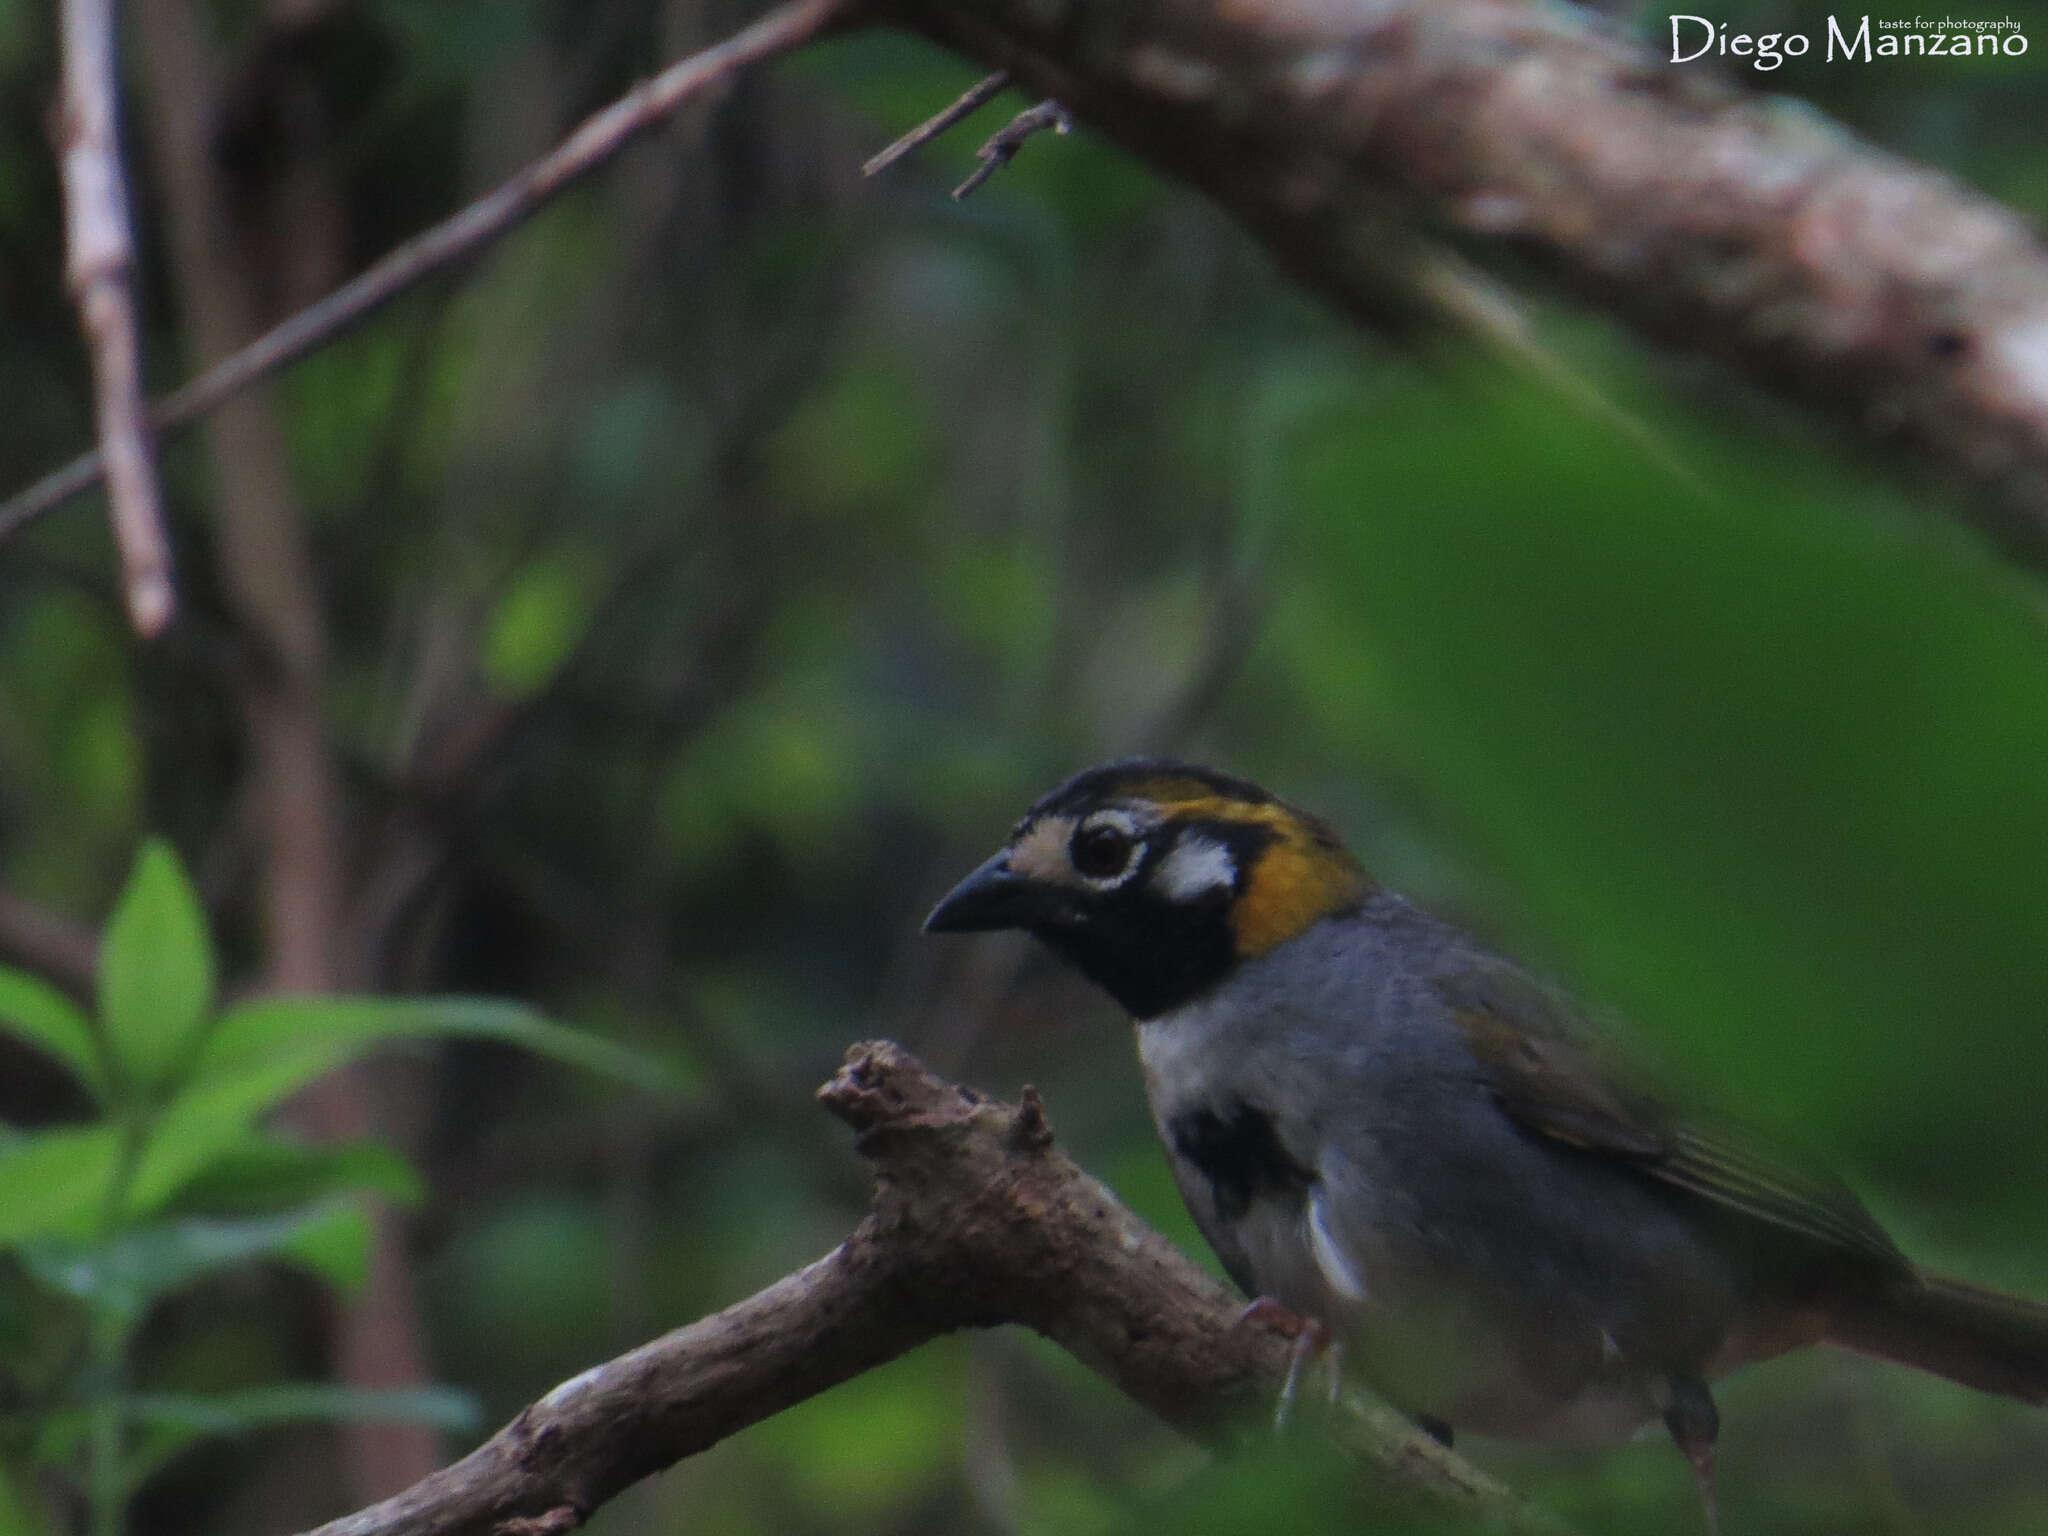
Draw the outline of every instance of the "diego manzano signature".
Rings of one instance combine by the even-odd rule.
[[[1865,62],[1902,57],[2017,57],[2026,53],[2029,42],[2013,18],[1983,19],[1917,15],[1873,20],[1867,13],[1856,21],[1852,32],[1834,15],[1826,17],[1823,60]],[[1731,33],[1727,25],[1699,15],[1670,14],[1671,64],[1682,64],[1708,56],[1741,58],[1757,70],[1774,70],[1788,58],[1802,58],[1812,51],[1813,38],[1801,32]]]

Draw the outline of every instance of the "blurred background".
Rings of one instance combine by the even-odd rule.
[[[2048,648],[2040,586],[1957,529],[1947,492],[1727,378],[1526,289],[1544,340],[1611,403],[1601,411],[1453,341],[1376,341],[1291,291],[1245,234],[1088,132],[1039,140],[965,205],[946,199],[1015,95],[871,184],[858,165],[980,73],[918,41],[875,33],[808,49],[635,149],[471,268],[422,289],[257,395],[234,423],[163,449],[184,611],[150,646],[126,628],[98,499],[68,505],[0,549],[0,960],[89,1000],[95,937],[146,834],[165,837],[193,874],[234,996],[265,984],[518,998],[665,1066],[655,1092],[484,1043],[404,1052],[298,1108],[304,1134],[366,1134],[414,1163],[420,1188],[388,1221],[397,1264],[354,1300],[408,1337],[426,1378],[475,1394],[474,1428],[422,1443],[452,1456],[564,1376],[757,1289],[835,1244],[865,1208],[863,1167],[811,1096],[851,1041],[884,1034],[992,1093],[1037,1083],[1066,1147],[1206,1263],[1153,1141],[1123,1020],[1023,941],[923,939],[921,914],[1055,780],[1107,756],[1169,750],[1247,774],[1333,819],[1379,877],[1633,1016],[1651,1050],[1701,1091],[1789,1128],[1844,1171],[1918,1259],[2048,1298]],[[138,0],[131,8],[127,118],[152,381],[159,391],[504,177],[639,77],[749,19],[727,0]],[[1278,1454],[1215,1467],[1039,1340],[1007,1334],[947,1340],[751,1430],[606,1507],[592,1530],[852,1533],[1358,1530],[1371,1516],[1355,1477]],[[2048,1528],[2048,1415],[1847,1357],[1815,1353],[1748,1372],[1723,1388],[1722,1499],[1733,1532],[2022,1533]],[[63,284],[52,6],[0,1],[0,490],[11,491],[91,442],[90,379]],[[2011,6],[2038,44],[2020,60],[1788,66],[1764,80],[2034,216],[2048,209],[2048,7]],[[342,1300],[299,1267],[263,1260],[216,1273],[149,1308],[128,1361],[139,1391],[222,1392],[349,1371]],[[376,1458],[328,1426],[224,1426],[137,1479],[125,1515],[135,1532],[281,1533],[365,1503]],[[0,1443],[24,1533],[81,1524],[77,1471],[45,1429],[74,1386],[50,1300],[13,1272],[0,1337]],[[1591,1453],[1471,1447],[1525,1491],[1596,1530],[1693,1530],[1691,1478],[1663,1439]],[[58,1065],[0,1040],[0,1115],[24,1132],[93,1112]],[[1744,2],[1715,13],[1737,28],[1821,31],[1822,12]],[[1659,47],[1663,14],[1616,17]]]

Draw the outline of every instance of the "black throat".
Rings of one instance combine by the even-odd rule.
[[[1034,930],[1037,936],[1071,965],[1110,994],[1136,1020],[1150,1019],[1196,999],[1222,981],[1237,964],[1234,938],[1222,903],[1175,907],[1159,901],[1142,901],[1095,913],[1084,925],[1048,925]]]
[[[1155,838],[1136,874],[1119,888],[1030,929],[1048,946],[1112,996],[1137,1020],[1149,1020],[1210,992],[1240,962],[1229,910],[1275,835],[1264,825],[1205,820],[1177,825],[1170,836]],[[1188,836],[1201,836],[1227,849],[1237,876],[1234,886],[1213,888],[1190,899],[1174,899],[1151,888],[1152,873]]]

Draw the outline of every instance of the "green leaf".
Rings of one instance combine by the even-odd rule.
[[[124,1401],[130,1419],[138,1424],[188,1429],[200,1434],[232,1434],[283,1423],[306,1421],[408,1423],[463,1433],[475,1431],[481,1425],[481,1409],[473,1394],[443,1386],[384,1389],[364,1389],[324,1383],[292,1383],[207,1395],[169,1394],[134,1394]]]
[[[277,1251],[279,1256],[316,1275],[342,1293],[359,1294],[367,1281],[376,1233],[369,1211],[355,1201],[331,1201],[324,1203],[323,1213],[304,1223]]]
[[[196,1082],[223,1082],[245,1072],[296,1062],[338,1064],[397,1041],[451,1038],[482,1039],[515,1046],[657,1092],[677,1091],[676,1074],[663,1063],[599,1037],[558,1025],[519,1004],[476,998],[377,999],[356,997],[265,998],[243,1004],[223,1015],[205,1041],[196,1064]]]
[[[442,1386],[366,1390],[326,1383],[292,1383],[208,1394],[137,1393],[118,1399],[124,1420],[143,1432],[123,1471],[130,1493],[174,1456],[202,1438],[240,1435],[279,1425],[305,1422],[412,1423],[457,1434],[473,1434],[483,1422],[480,1406],[472,1394]],[[90,1428],[89,1414],[76,1412],[53,1416],[39,1428],[37,1458],[48,1464],[64,1463],[76,1455]]]
[[[520,1006],[488,1000],[459,998],[407,1000],[320,998],[262,998],[229,1011],[207,1032],[185,1086],[165,1107],[141,1156],[130,1186],[128,1215],[146,1215],[160,1210],[195,1180],[209,1176],[217,1163],[244,1146],[257,1118],[328,1072],[383,1045],[409,1040],[457,1037],[495,1040],[616,1077],[654,1091],[679,1092],[675,1074],[661,1063],[604,1040],[559,1026]]]
[[[2048,1066],[2048,906],[2039,899],[2048,814],[2039,779],[2048,748],[2048,641],[2037,598],[1975,549],[1906,527],[1900,499],[1828,460],[1754,449],[1720,462],[1704,489],[1674,483],[1616,434],[1549,403],[1495,386],[1361,399],[1323,422],[1293,457],[1301,539],[1271,638],[1299,675],[1301,737],[1324,733],[1333,762],[1381,762],[1427,793],[1438,824],[1468,847],[1506,894],[1495,931],[1631,1017],[1684,1064],[1695,1095],[1785,1125],[1876,1180],[1941,1188],[1968,1205],[1995,1191],[2038,1213],[2047,1184],[2038,1086]]]
[[[156,1298],[215,1273],[267,1255],[290,1258],[345,1287],[358,1282],[366,1262],[368,1226],[360,1211],[345,1202],[330,1201],[276,1217],[232,1220],[194,1217],[130,1228],[101,1243],[85,1243],[55,1239],[24,1246],[20,1253],[27,1269],[44,1284],[73,1296],[99,1312],[132,1323]]]
[[[281,1050],[275,1059],[247,1063],[242,1071],[210,1081],[193,1080],[165,1107],[140,1155],[128,1189],[126,1215],[132,1218],[158,1212],[190,1183],[246,1142],[258,1118],[348,1058],[336,1047],[314,1043],[295,1050]]]
[[[496,605],[485,630],[480,661],[486,681],[498,696],[515,701],[530,699],[547,686],[571,656],[590,625],[602,585],[602,569],[588,552],[570,545],[535,560],[518,573]]]
[[[349,1192],[371,1193],[403,1205],[416,1205],[424,1196],[424,1184],[417,1170],[401,1155],[381,1143],[364,1139],[336,1145],[310,1145],[258,1131],[221,1150],[212,1162],[184,1185],[178,1197],[181,1208],[191,1213],[250,1214],[274,1211]]]
[[[55,1235],[84,1235],[104,1212],[120,1155],[120,1131],[110,1124],[46,1130],[20,1135],[0,1145],[0,1246]]]
[[[144,844],[107,927],[102,946],[98,984],[100,1011],[119,1078],[143,1098],[155,1097],[187,1059],[215,993],[215,960],[200,904],[173,850],[159,839]]]
[[[0,967],[0,1028],[60,1059],[104,1103],[108,1094],[101,1048],[85,1015],[55,988],[35,976]]]

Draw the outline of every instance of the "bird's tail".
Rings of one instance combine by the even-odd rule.
[[[2048,1305],[1925,1273],[1873,1302],[1836,1316],[1827,1338],[1842,1347],[1931,1372],[1974,1388],[2038,1404],[2048,1403]]]

